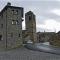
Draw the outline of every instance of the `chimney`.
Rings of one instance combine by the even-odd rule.
[[[11,3],[9,2],[8,1],[7,6],[11,6]]]

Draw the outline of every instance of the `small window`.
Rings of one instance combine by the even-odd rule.
[[[16,14],[18,14],[18,10],[16,10]]]
[[[13,37],[13,33],[11,33],[11,37]]]
[[[12,20],[12,24],[15,25],[16,24],[15,20]]]
[[[12,10],[12,14],[14,14],[14,10]]]
[[[14,24],[14,20],[13,19],[12,24]]]
[[[29,20],[31,20],[31,16],[29,16]]]
[[[20,38],[20,33],[19,36]]]
[[[14,13],[15,15],[18,14],[18,10],[15,10]]]
[[[0,42],[2,39],[2,35],[0,35]]]
[[[1,28],[3,28],[3,24],[1,24]]]
[[[12,10],[12,12],[15,16],[16,15],[18,14],[18,10]]]
[[[18,20],[12,20],[12,24],[14,25],[18,25],[19,24]]]
[[[18,24],[18,20],[16,20],[16,24]]]

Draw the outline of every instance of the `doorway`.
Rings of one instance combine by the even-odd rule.
[[[2,35],[0,35],[0,42],[2,39]]]

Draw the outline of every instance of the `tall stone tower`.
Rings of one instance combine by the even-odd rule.
[[[23,12],[23,8],[21,7],[11,6],[11,3],[8,3],[3,9],[0,13],[0,47],[10,48],[14,48],[20,46],[22,43],[22,24]]]
[[[31,11],[27,12],[25,15],[25,19],[26,29],[28,32],[29,37],[30,35],[30,40],[34,42],[36,42],[36,25],[35,16],[33,12]]]

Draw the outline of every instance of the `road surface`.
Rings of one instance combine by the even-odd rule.
[[[1,52],[0,50],[0,60],[60,60],[60,55],[53,54],[47,53],[36,51],[31,50],[24,48],[26,47],[20,47],[22,48],[12,49],[14,50],[3,51]]]
[[[26,44],[25,47],[29,49],[34,50],[45,52],[49,53],[56,54],[60,55],[60,48],[57,48],[50,45],[45,45],[41,43],[37,43],[33,44]]]

